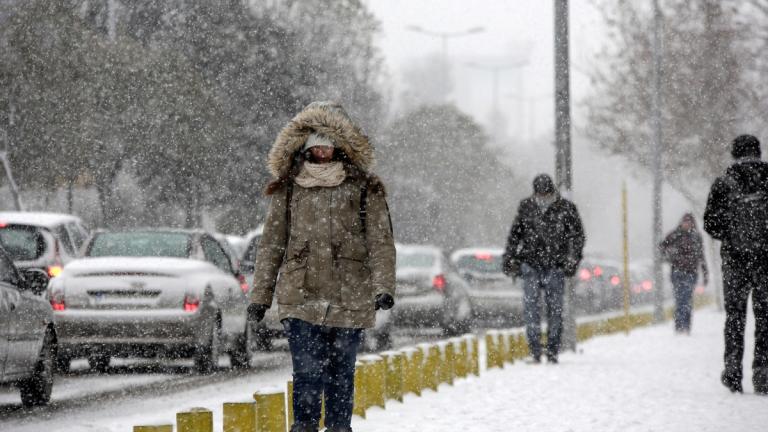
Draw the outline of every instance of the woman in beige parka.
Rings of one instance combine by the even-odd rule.
[[[248,312],[251,322],[259,322],[276,297],[279,317],[286,331],[292,357],[294,386],[293,400],[295,421],[291,432],[317,431],[323,394],[326,402],[325,423],[328,431],[350,431],[354,385],[354,365],[363,330],[374,326],[376,309],[389,309],[394,305],[395,251],[391,223],[383,185],[369,170],[373,162],[373,149],[368,139],[339,104],[331,102],[313,102],[289,122],[279,134],[269,154],[268,165],[274,179],[265,192],[272,197],[255,264],[254,288]]]

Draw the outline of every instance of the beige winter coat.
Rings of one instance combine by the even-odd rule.
[[[369,328],[375,324],[374,297],[384,292],[394,296],[395,282],[395,249],[384,189],[378,179],[367,172],[372,163],[373,150],[366,137],[344,112],[327,106],[310,107],[298,114],[281,132],[269,154],[269,167],[273,175],[283,181],[272,197],[255,264],[253,303],[271,305],[274,294],[278,303],[280,319],[297,318],[314,324],[350,328]],[[296,153],[301,150],[308,135],[316,131],[332,139],[348,158],[345,167],[347,178],[337,187],[304,188],[292,181],[292,171]],[[367,189],[365,229],[361,225],[361,196],[364,185]],[[292,183],[290,220],[288,224],[286,207],[288,192],[287,181]]]

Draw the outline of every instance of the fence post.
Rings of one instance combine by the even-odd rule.
[[[365,416],[367,407],[365,383],[366,381],[366,366],[362,361],[357,361],[355,365],[354,384],[353,414],[357,415],[365,419]]]
[[[203,408],[191,408],[190,410],[182,412],[176,413],[177,432],[212,432],[213,428],[212,422],[212,413],[210,410]]]
[[[443,351],[443,360],[441,369],[441,381],[449,384],[453,385],[455,374],[454,366],[455,360],[455,356],[454,345],[450,340],[442,345]]]
[[[392,399],[403,403],[404,385],[404,366],[403,366],[405,355],[399,352],[387,351],[379,354],[384,358],[386,366],[386,377],[385,381],[386,385],[386,395],[387,399]]]
[[[257,428],[256,406],[254,402],[242,402],[240,403],[224,403],[223,408],[223,432],[256,432]]]
[[[438,390],[440,379],[440,363],[441,355],[439,346],[435,344],[429,345],[421,345],[427,352],[423,368],[424,388],[431,388],[434,392]]]
[[[367,371],[365,384],[366,390],[367,407],[378,406],[385,409],[386,375],[386,364],[384,358],[378,355],[367,355],[361,359],[368,369]]]
[[[490,369],[496,366],[496,356],[497,350],[495,346],[495,338],[491,331],[487,331],[485,335],[486,361],[486,369]]]
[[[404,360],[403,364],[404,368],[403,375],[404,373],[404,388],[405,392],[413,393],[420,397],[421,393],[421,370],[419,365],[417,365],[417,359],[416,359],[418,350],[414,348],[407,348],[402,350],[404,356]]]
[[[253,394],[256,409],[257,429],[258,432],[286,432],[286,400],[285,393],[277,390],[268,391],[258,391]]]
[[[479,341],[476,335],[472,335],[471,338],[472,347],[471,370],[475,376],[479,376],[480,367],[479,366]]]

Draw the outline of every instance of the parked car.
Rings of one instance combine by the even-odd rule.
[[[284,336],[283,327],[279,320],[278,313],[278,309],[275,305],[266,311],[265,317],[253,330],[253,345],[255,349],[265,351],[271,350],[273,339]],[[263,225],[261,225],[245,235],[246,243],[246,247],[241,259],[241,270],[244,276],[246,283],[252,288],[254,277],[254,266],[260,241],[263,231]]]
[[[587,314],[593,314],[609,310],[615,310],[621,308],[623,304],[623,290],[621,273],[617,264],[610,261],[591,258],[585,258],[580,265],[576,276],[574,288],[574,300],[577,310]]]
[[[465,280],[469,287],[468,292],[475,321],[486,325],[497,326],[521,325],[523,321],[523,292],[521,280],[514,280],[504,275],[502,271],[502,261],[503,249],[495,248],[466,248],[454,251],[451,255],[451,261],[460,274]]]
[[[42,296],[45,292],[49,279],[46,273],[38,269],[19,270],[5,250],[0,246],[0,387],[15,386],[20,390],[22,404],[27,407],[47,404],[50,400],[54,377],[54,361],[57,350],[57,336],[51,307],[46,298]]]
[[[17,267],[21,269],[36,268],[44,270],[51,277],[57,276],[65,265],[79,256],[79,252],[89,235],[89,231],[80,219],[75,216],[64,214],[32,212],[0,212],[0,243],[6,250]]]
[[[469,288],[465,280],[460,276],[444,253],[442,249],[433,246],[407,245],[397,244],[395,306],[389,315],[391,326],[381,326],[376,338],[386,339],[391,327],[440,327],[446,335],[457,335],[471,331],[472,315],[472,306],[469,295]]]
[[[239,281],[239,275],[219,242],[208,232],[194,230],[148,229],[128,231],[97,231],[85,246],[83,258],[69,263],[59,277],[53,279],[49,287],[49,294],[59,335],[58,367],[66,371],[72,358],[85,356],[93,370],[105,371],[112,356],[173,357],[192,357],[200,373],[210,373],[217,367],[220,353],[229,353],[233,366],[246,367],[250,364],[252,332],[246,322],[246,309],[248,302],[248,285]]]

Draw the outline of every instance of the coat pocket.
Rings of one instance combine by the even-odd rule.
[[[305,292],[304,285],[306,273],[306,259],[297,258],[287,261],[281,268],[276,285],[276,294],[278,304],[293,305],[304,303],[305,297]]]
[[[341,288],[342,306],[348,310],[372,310],[374,306],[374,293],[373,293],[370,279],[371,273],[369,268],[361,261],[353,259],[341,257],[339,260],[339,270],[342,272],[341,277]]]

